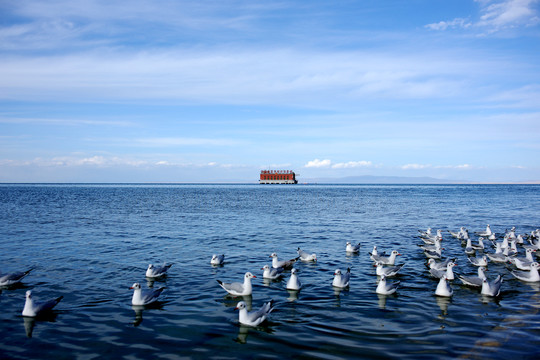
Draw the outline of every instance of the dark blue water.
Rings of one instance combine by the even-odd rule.
[[[326,359],[383,357],[404,359],[435,358],[537,358],[540,354],[540,285],[514,280],[506,265],[489,264],[489,278],[506,273],[501,296],[495,300],[483,298],[478,291],[453,283],[454,295],[449,301],[433,296],[438,281],[431,279],[424,265],[426,258],[419,248],[418,229],[444,229],[444,256],[457,258],[456,272],[466,274],[477,273],[467,260],[460,243],[445,232],[465,225],[471,232],[484,230],[488,223],[499,235],[514,225],[519,233],[529,233],[540,226],[540,185],[364,185],[270,186],[248,185],[10,185],[0,185],[0,271],[5,272],[35,268],[22,285],[3,289],[0,295],[0,358],[165,358],[313,358]],[[277,306],[266,325],[255,328],[240,326],[234,307],[239,299],[228,297],[215,280],[240,281],[247,270],[255,274],[252,308],[274,298]],[[318,264],[297,264],[304,287],[296,297],[284,289],[288,274],[281,281],[263,282],[261,267],[270,263],[269,255],[276,251],[281,259],[294,258],[298,247],[318,254]],[[384,297],[375,294],[377,278],[368,254],[375,243],[382,250],[400,250],[399,261],[406,264],[397,278],[402,286],[396,295]],[[20,316],[28,288],[41,299],[64,296],[53,315],[33,322]],[[141,312],[132,309],[130,285],[139,281],[145,286],[166,286],[162,302]],[[144,275],[148,263],[174,262],[167,278],[147,285]],[[331,284],[335,268],[352,268],[351,288],[336,293]],[[227,262],[223,267],[213,268],[209,263],[212,253],[225,253]],[[364,245],[359,255],[346,255],[345,242],[360,242]]]

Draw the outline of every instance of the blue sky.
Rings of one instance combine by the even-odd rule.
[[[538,0],[265,1],[128,1],[33,0],[0,2],[0,182],[184,182],[257,181],[260,169],[291,169],[300,174],[300,179],[370,175],[419,177],[490,182],[540,181],[540,4]]]

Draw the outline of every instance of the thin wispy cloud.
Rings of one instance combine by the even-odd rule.
[[[433,30],[442,31],[453,28],[470,29],[477,29],[491,33],[500,31],[511,28],[532,26],[536,25],[540,22],[540,18],[537,5],[539,0],[474,0],[480,5],[480,14],[474,21],[469,18],[455,18],[451,20],[443,20],[438,22],[425,25],[426,28]]]

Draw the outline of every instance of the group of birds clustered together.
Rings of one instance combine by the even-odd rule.
[[[527,282],[540,282],[539,264],[533,257],[533,253],[540,249],[540,230],[533,231],[529,234],[517,235],[514,228],[506,232],[500,242],[488,224],[485,231],[476,233],[478,239],[473,243],[468,231],[464,226],[457,232],[449,231],[453,238],[460,240],[470,263],[478,268],[478,276],[469,276],[457,275],[463,285],[480,288],[483,296],[499,297],[504,275],[499,275],[492,281],[488,280],[485,273],[488,262],[512,264],[516,268],[510,272],[517,279]],[[443,259],[442,252],[443,231],[437,230],[435,235],[429,227],[426,232],[419,230],[423,244],[419,245],[427,258],[427,264],[431,276],[439,279],[434,295],[450,298],[454,293],[449,283],[456,278],[453,268],[456,264],[455,259]],[[290,270],[290,277],[286,284],[286,290],[299,291],[302,287],[294,263],[299,260],[305,262],[317,262],[317,256],[298,248],[298,257],[290,260],[279,260],[276,253],[272,253],[272,266],[266,265],[262,268],[263,278],[273,280],[282,277],[285,270]],[[401,254],[394,249],[388,256],[378,251],[375,245],[369,256],[374,262],[379,279],[375,292],[381,295],[390,295],[396,292],[400,282],[387,282],[387,278],[396,276],[404,264],[395,265],[396,257]],[[266,303],[259,309],[249,313],[245,301],[239,301],[236,307],[239,311],[239,322],[245,325],[256,326],[265,321],[274,308],[272,301]],[[35,301],[30,290],[26,294],[26,300],[22,313],[24,317],[36,317],[51,310],[62,300],[63,296],[43,302]],[[132,306],[143,306],[156,302],[165,287],[142,289],[140,283],[134,283],[130,289],[134,290],[132,298]],[[248,296],[252,294],[251,279],[257,277],[250,272],[246,272],[243,282],[224,282],[217,280],[220,286],[232,296]],[[332,286],[339,289],[349,288],[351,273],[350,268],[345,272],[335,269]],[[19,283],[31,270],[0,275],[0,287],[11,286]],[[146,271],[146,277],[152,279],[164,277],[172,264],[165,264],[161,266],[150,264]],[[218,267],[224,263],[225,255],[213,255],[210,264]],[[346,252],[354,254],[360,252],[360,242],[356,245],[346,242]],[[494,253],[487,252],[486,241],[490,241],[495,249]],[[518,245],[525,250],[526,257],[519,257]],[[483,256],[474,256],[478,252],[482,252]]]
[[[472,276],[458,275],[459,280],[466,286],[479,288],[482,295],[490,297],[499,297],[504,274],[500,274],[490,281],[485,274],[489,262],[504,264],[511,266],[510,273],[519,280],[527,282],[540,282],[540,276],[538,270],[539,264],[532,255],[540,248],[540,230],[535,230],[528,234],[522,234],[516,235],[515,227],[507,230],[500,241],[498,236],[491,229],[488,224],[485,231],[475,233],[479,238],[473,243],[468,230],[462,226],[458,232],[448,231],[452,236],[460,241],[469,262],[478,269],[478,276]],[[440,279],[435,291],[435,296],[450,297],[454,294],[449,282],[456,278],[453,268],[456,264],[455,259],[442,260],[442,230],[437,230],[436,234],[432,234],[430,227],[425,231],[420,231],[420,237],[423,241],[424,245],[419,245],[428,259],[428,265],[431,276]],[[526,257],[519,257],[519,248],[523,249]],[[488,252],[490,242],[495,252]],[[485,242],[489,242],[486,246]]]

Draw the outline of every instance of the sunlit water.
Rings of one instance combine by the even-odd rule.
[[[417,229],[444,229],[444,256],[457,258],[456,273],[475,274],[476,270],[467,260],[460,243],[445,232],[465,225],[471,232],[484,230],[488,223],[499,235],[514,225],[519,233],[528,233],[540,226],[540,186],[472,185],[443,186],[338,185],[284,186],[252,185],[0,185],[0,270],[4,272],[34,269],[19,286],[1,289],[0,299],[0,358],[215,358],[376,358],[425,359],[440,358],[538,358],[540,351],[540,284],[527,284],[513,278],[506,265],[489,264],[488,278],[506,273],[500,298],[484,299],[478,291],[453,282],[454,295],[449,301],[434,296],[437,281],[429,277]],[[258,328],[240,327],[234,306],[241,298],[228,297],[215,280],[240,281],[247,270],[255,274],[253,297],[245,299],[255,308],[273,298],[277,305],[268,322]],[[298,247],[318,254],[317,264],[296,264],[304,288],[297,294],[285,290],[288,272],[281,281],[263,282],[261,266],[271,263],[269,255],[276,251],[281,259],[295,258]],[[400,250],[398,261],[406,264],[398,277],[389,280],[402,282],[397,294],[386,297],[375,294],[377,278],[368,254],[375,243],[383,251]],[[28,288],[40,299],[65,296],[51,316],[33,322],[20,316]],[[131,308],[131,284],[140,282],[145,286],[166,286],[160,304],[141,310]],[[167,278],[149,285],[144,276],[148,263],[174,262]],[[337,293],[331,285],[335,268],[352,270],[351,288]],[[227,262],[221,268],[209,265],[212,253],[225,253]],[[363,243],[360,255],[346,255],[346,241]]]

